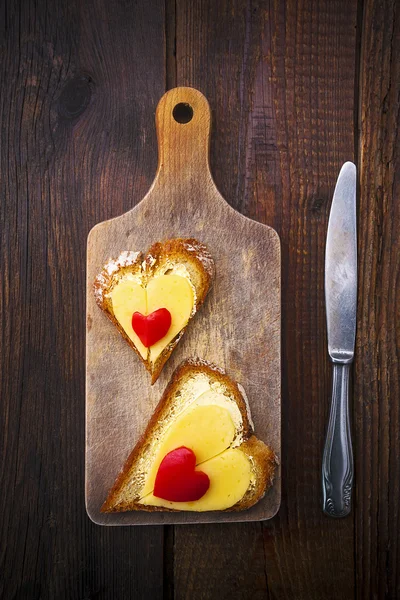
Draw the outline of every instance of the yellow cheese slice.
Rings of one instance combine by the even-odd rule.
[[[186,278],[178,275],[170,274],[157,277],[150,280],[147,286],[147,314],[150,314],[156,310],[162,308],[166,308],[171,313],[171,325],[166,335],[150,348],[150,361],[154,363],[164,349],[183,328],[187,325],[193,309],[194,301],[194,296],[192,287]]]
[[[148,356],[148,349],[142,343],[132,328],[132,316],[134,312],[139,312],[142,314],[147,314],[147,297],[146,290],[138,283],[127,277],[122,279],[116,284],[110,294],[114,315],[128,336],[133,342],[145,361]]]
[[[174,421],[161,441],[152,465],[148,473],[147,479],[141,494],[143,496],[152,492],[160,463],[169,452],[179,447],[184,446],[192,450],[196,456],[197,463],[203,462],[217,455],[230,446],[235,434],[235,427],[228,409],[216,405],[189,407]]]
[[[121,279],[114,287],[110,295],[115,317],[145,360],[149,359],[154,363],[165,348],[187,324],[191,315],[194,304],[194,293],[189,281],[184,277],[178,275],[170,274],[157,277],[150,280],[146,288],[128,277]],[[160,308],[166,308],[171,313],[171,325],[166,335],[149,349],[144,346],[132,328],[132,316],[134,312],[139,312],[145,316]]]
[[[170,508],[182,511],[192,511],[201,512],[215,510],[223,510],[231,507],[242,499],[250,485],[251,479],[251,465],[247,456],[238,448],[234,449],[227,449],[220,454],[197,466],[196,469],[201,471],[207,474],[210,480],[210,487],[204,496],[197,501],[187,502],[172,502],[156,497],[151,493],[141,499],[141,503],[146,505]]]

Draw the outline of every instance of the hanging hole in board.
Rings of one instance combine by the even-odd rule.
[[[178,103],[174,108],[172,113],[175,121],[181,124],[185,124],[191,121],[193,117],[193,110],[189,103]]]

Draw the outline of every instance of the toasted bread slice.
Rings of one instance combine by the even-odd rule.
[[[141,252],[124,252],[116,259],[109,261],[94,281],[94,292],[97,304],[114,324],[123,337],[137,354],[151,375],[151,384],[156,381],[164,365],[184,333],[188,324],[203,303],[211,285],[214,274],[214,262],[205,245],[194,239],[173,239],[155,243],[144,256]],[[166,334],[158,341],[149,347],[145,346],[132,327],[132,314],[136,312],[147,315],[161,308],[167,308],[171,315],[171,324]]]
[[[150,511],[174,511],[181,510],[202,511],[215,510],[238,511],[250,508],[263,496],[272,483],[277,462],[273,450],[253,435],[253,426],[245,391],[218,367],[197,359],[189,359],[181,364],[176,370],[151,418],[143,435],[132,451],[101,509],[102,513],[139,510]],[[173,502],[153,496],[154,484],[160,463],[168,452],[183,446],[191,449],[196,455],[196,469],[208,473],[210,480],[210,488],[201,499],[190,502]],[[221,463],[225,470],[221,472]]]

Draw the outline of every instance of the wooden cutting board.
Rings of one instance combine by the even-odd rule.
[[[230,207],[217,190],[209,169],[210,109],[206,98],[194,88],[176,88],[166,93],[159,103],[156,113],[159,159],[157,174],[149,192],[140,203],[124,215],[96,225],[89,233],[87,255],[86,431],[86,504],[89,517],[96,523],[106,525],[164,524],[264,520],[272,517],[279,509],[281,490],[279,469],[273,486],[258,504],[245,512],[173,513],[130,512],[102,515],[100,508],[124,462],[143,431],[175,368],[185,357],[200,357],[223,367],[231,377],[242,384],[248,396],[257,436],[273,447],[279,458],[281,429],[280,384],[281,376],[280,353],[280,243],[277,233],[269,227],[246,218]],[[215,261],[216,277],[208,297],[165,366],[157,382],[151,387],[149,375],[133,351],[95,303],[92,286],[95,278],[109,258],[115,258],[124,250],[147,250],[152,243],[174,237],[194,237],[207,245]]]

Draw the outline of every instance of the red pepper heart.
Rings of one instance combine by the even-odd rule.
[[[134,331],[138,336],[144,346],[148,348],[156,343],[166,335],[171,325],[171,313],[165,308],[161,308],[146,316],[138,312],[133,313],[132,320],[132,327]]]
[[[199,471],[195,471],[196,461],[196,457],[193,451],[186,447],[182,446],[170,452],[165,456],[160,465],[157,474],[153,494],[157,497],[167,500],[177,502],[188,502],[198,500],[206,493],[210,485],[210,480],[206,473]]]

